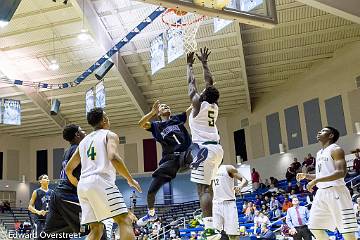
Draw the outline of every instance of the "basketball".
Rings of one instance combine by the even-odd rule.
[[[199,5],[201,5],[205,7],[218,9],[222,9],[226,6],[228,5],[231,0],[194,0],[194,4]]]

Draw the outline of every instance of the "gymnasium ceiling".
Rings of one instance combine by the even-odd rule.
[[[229,115],[240,107],[250,110],[250,106],[265,93],[272,91],[278,86],[306,71],[313,65],[332,57],[335,51],[347,44],[360,40],[360,24],[301,3],[309,0],[276,0],[279,25],[272,29],[264,29],[247,25],[232,24],[224,29],[218,34],[214,34],[211,21],[207,21],[201,26],[197,36],[199,47],[207,46],[213,51],[209,63],[221,95],[221,115]],[[0,77],[54,83],[70,82],[96,61],[112,44],[116,42],[157,7],[132,0],[84,0],[85,13],[81,1],[72,0],[66,6],[60,2],[55,3],[49,0],[23,0],[9,25],[0,31]],[[149,48],[151,40],[166,29],[161,20],[157,19],[128,45],[121,50],[118,64],[104,77],[107,96],[107,111],[114,127],[133,126],[150,107],[154,100],[158,99],[170,105],[174,112],[185,110],[189,104],[187,94],[185,56],[176,60],[152,76],[149,61]],[[35,137],[59,133],[64,124],[71,122],[86,126],[84,96],[87,89],[96,85],[97,81],[92,75],[78,87],[56,90],[39,90],[13,86],[0,82],[0,98],[21,99],[22,113],[22,126],[0,126],[1,133],[24,137]],[[77,38],[83,23],[83,14],[85,14],[85,26],[91,31],[92,40],[82,42]],[[57,97],[61,102],[61,112],[55,117],[49,115],[50,100]],[[48,69],[54,54],[54,45],[56,58],[60,63],[60,69],[54,72]],[[199,83],[202,79],[201,65],[195,64],[195,72]]]

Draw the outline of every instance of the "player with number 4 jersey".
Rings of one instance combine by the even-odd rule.
[[[194,56],[194,52],[187,54],[187,61],[188,92],[193,108],[189,118],[189,124],[192,136],[192,140],[193,144],[198,144],[202,148],[208,148],[208,154],[206,158],[199,160],[197,157],[191,165],[192,169],[191,174],[191,181],[197,183],[200,203],[200,206],[202,210],[205,229],[203,236],[206,239],[220,239],[221,235],[214,232],[212,224],[212,200],[213,196],[211,182],[214,178],[217,172],[218,168],[222,161],[224,152],[222,147],[220,144],[220,138],[216,124],[219,109],[218,106],[219,92],[213,83],[213,79],[207,64],[208,58],[211,52],[205,47],[204,49],[200,49],[200,55],[196,54],[197,58],[201,61],[203,68],[205,84],[205,88],[200,94],[198,91],[196,86],[195,77],[193,70],[193,64],[195,60]]]
[[[70,182],[75,186],[77,186],[77,190],[82,211],[82,216],[81,223],[90,225],[91,230],[87,240],[96,240],[100,239],[103,232],[103,225],[101,221],[111,218],[119,225],[120,231],[120,238],[123,240],[133,240],[135,237],[132,227],[132,220],[129,214],[122,195],[115,183],[117,172],[125,178],[129,185],[141,192],[141,188],[135,179],[133,179],[125,165],[123,159],[118,155],[119,136],[110,130],[110,121],[106,114],[102,108],[93,108],[87,115],[87,121],[95,130],[85,137],[80,143],[76,151],[66,166],[66,173]],[[80,181],[73,176],[73,171],[81,162],[81,170]]]

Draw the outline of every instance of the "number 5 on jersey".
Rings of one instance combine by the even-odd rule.
[[[209,109],[208,113],[208,117],[209,119],[208,123],[210,127],[214,127],[215,126],[214,115],[214,111],[210,111]]]
[[[96,154],[95,147],[93,147],[93,143],[92,141],[87,151],[87,157],[92,160],[95,160]]]

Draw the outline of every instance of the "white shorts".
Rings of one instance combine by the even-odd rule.
[[[238,214],[236,203],[235,199],[234,201],[229,201],[219,202],[213,201],[213,205],[212,209],[213,215],[213,227],[218,230],[220,231],[224,230],[228,235],[240,235],[239,227]]]
[[[206,147],[208,150],[208,155],[206,160],[202,162],[196,170],[191,170],[191,181],[193,182],[202,184],[207,185],[211,185],[211,182],[216,175],[218,168],[221,163],[223,159],[224,152],[222,146],[219,144],[211,144],[205,145],[199,144],[200,148]]]
[[[93,175],[85,178],[81,178],[78,184],[77,190],[82,212],[81,215],[81,224],[87,224],[95,222],[100,222],[106,219],[114,217],[124,213],[128,212],[122,195],[119,190],[115,184],[108,181],[97,175]]]
[[[311,207],[309,221],[309,229],[316,230],[327,230],[334,231],[336,227],[340,233],[351,233],[357,231],[357,224],[350,194],[346,186],[337,186],[323,189],[318,189]]]

